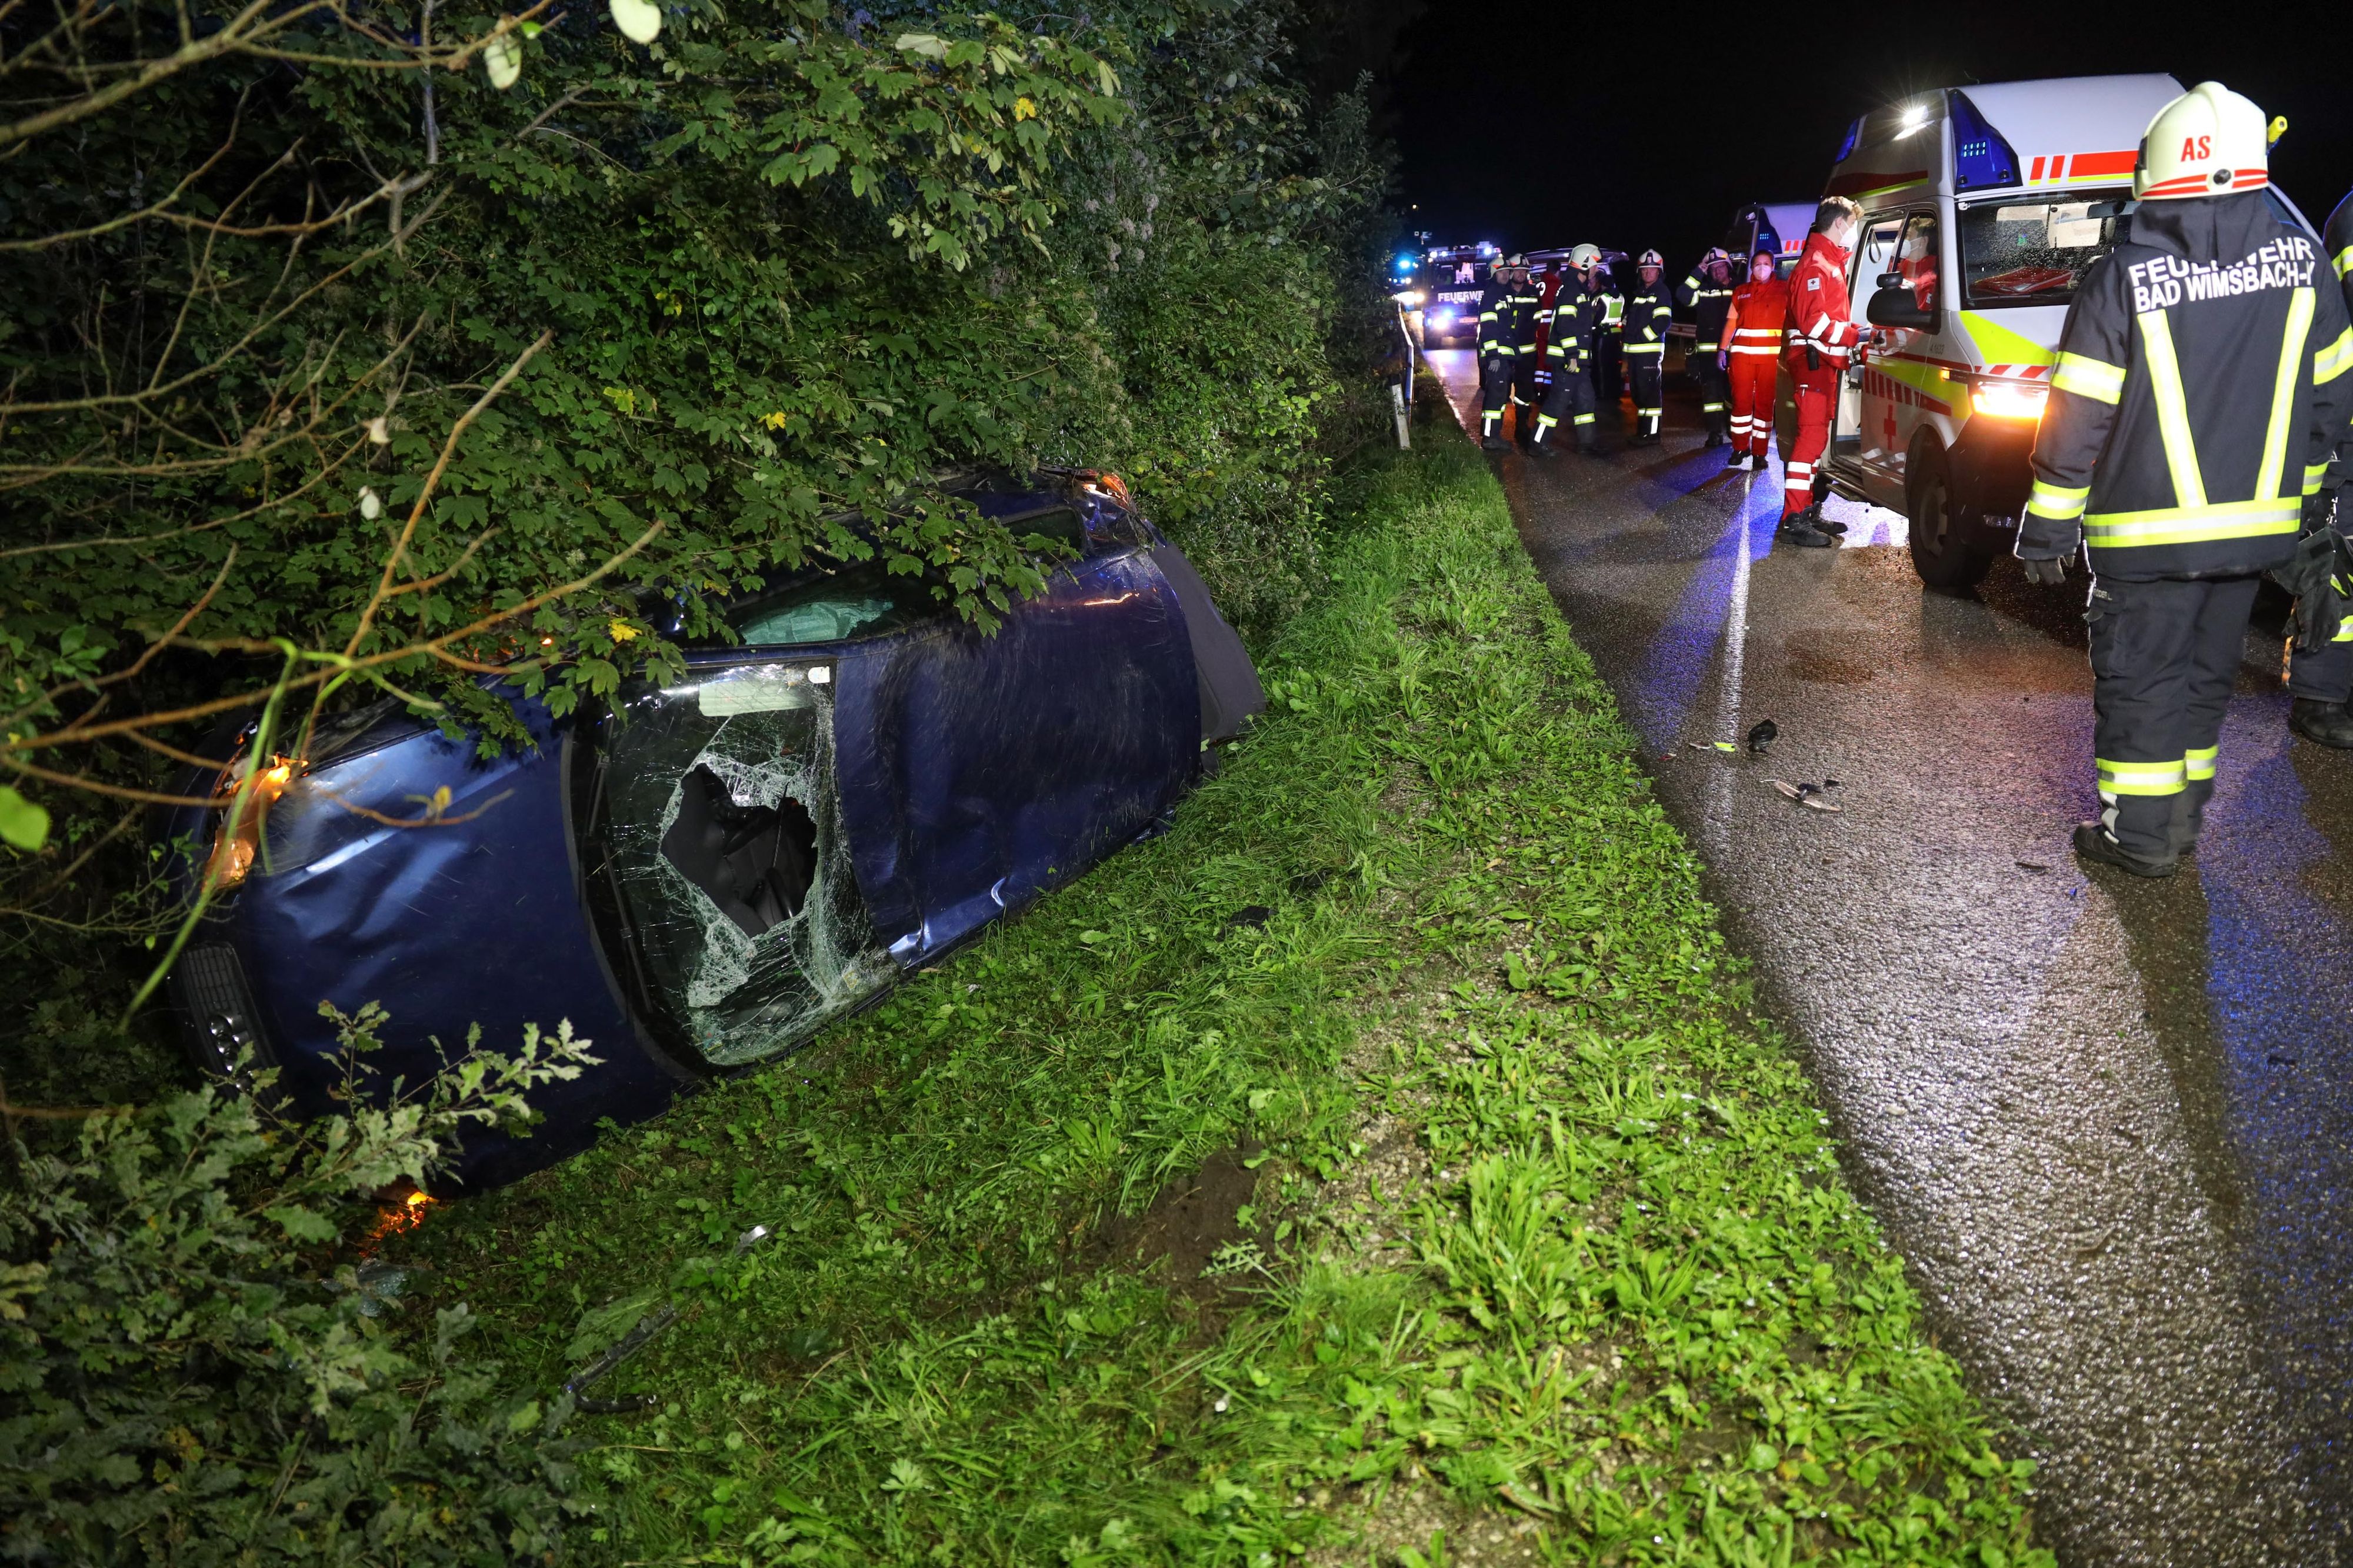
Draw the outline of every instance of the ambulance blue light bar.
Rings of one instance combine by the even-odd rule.
[[[2009,186],[2020,184],[2019,157],[2007,141],[1987,121],[1964,93],[1956,89],[1949,92],[1949,111],[1953,138],[1954,186],[1957,192]]]
[[[1841,163],[1852,153],[1859,141],[1864,120],[1859,116],[1848,128],[1832,161],[1833,164]]]

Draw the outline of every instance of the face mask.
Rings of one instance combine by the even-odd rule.
[[[1751,272],[1752,280],[1760,283],[1770,279],[1776,269],[1773,263],[1767,259],[1759,259],[1752,264]]]

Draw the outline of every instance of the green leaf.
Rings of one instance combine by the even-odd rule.
[[[290,1239],[302,1242],[322,1243],[332,1241],[337,1235],[337,1227],[327,1218],[299,1204],[269,1206],[263,1211],[267,1218],[279,1225]]]
[[[0,840],[27,854],[39,851],[46,844],[50,826],[49,813],[43,807],[26,799],[13,787],[0,784]]]

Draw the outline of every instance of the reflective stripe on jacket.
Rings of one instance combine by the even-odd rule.
[[[1589,292],[1573,273],[1563,279],[1556,295],[1549,331],[1546,358],[1553,366],[1577,369],[1590,351],[1607,314],[1602,297]]]
[[[1663,354],[1668,331],[1672,324],[1672,304],[1664,286],[1641,289],[1627,300],[1622,322],[1624,352],[1630,354]]]
[[[1535,284],[1514,287],[1492,280],[1480,300],[1480,352],[1482,356],[1510,356],[1532,352],[1542,296]]]
[[[1735,291],[1730,285],[1718,285],[1695,268],[1674,289],[1675,301],[1693,310],[1695,333],[1694,351],[1712,351],[1720,346],[1724,323]]]
[[[1773,356],[1781,353],[1788,293],[1788,281],[1777,278],[1762,282],[1746,281],[1732,291],[1731,301],[1734,313],[1734,337],[1727,346],[1732,354],[1745,356]]]
[[[1825,234],[1809,235],[1797,265],[1788,280],[1787,352],[1784,362],[1793,370],[1809,368],[1805,350],[1811,348],[1821,368],[1843,368],[1857,339],[1845,278],[1850,251],[1832,244]]]
[[[2289,560],[2301,527],[2302,504],[2353,415],[2353,330],[2322,249],[2308,234],[2275,217],[2263,191],[2148,204],[2137,210],[2130,237],[2087,270],[2068,312],[2032,458],[2034,480],[2017,548],[2028,559],[2061,557],[2086,541],[2094,574],[2136,581],[2258,573]]]
[[[2334,211],[2323,230],[2323,246],[2339,286],[2349,316],[2353,316],[2353,194],[2348,194]],[[2321,487],[2335,492],[2353,479],[2353,423],[2337,434],[2333,466],[2325,458],[2315,463]],[[2348,525],[2347,520],[2339,519],[2340,532]],[[2308,472],[2306,489],[2316,488],[2309,482],[2314,475]],[[2353,626],[2353,618],[2348,618],[2348,626]]]

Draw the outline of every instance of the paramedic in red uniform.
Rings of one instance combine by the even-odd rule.
[[[1843,372],[1858,346],[1858,329],[1852,318],[1844,275],[1860,221],[1858,207],[1844,197],[1831,196],[1822,202],[1789,281],[1784,364],[1792,372],[1798,420],[1796,438],[1785,458],[1785,495],[1781,535],[1794,544],[1813,547],[1833,546],[1843,526],[1824,522],[1815,469],[1825,458]]]
[[[1770,247],[1757,249],[1751,258],[1748,279],[1733,289],[1717,355],[1719,365],[1728,371],[1731,389],[1731,451],[1726,468],[1756,471],[1764,468],[1772,436],[1778,362],[1781,352],[1788,293],[1788,283],[1777,276],[1778,258]]]

